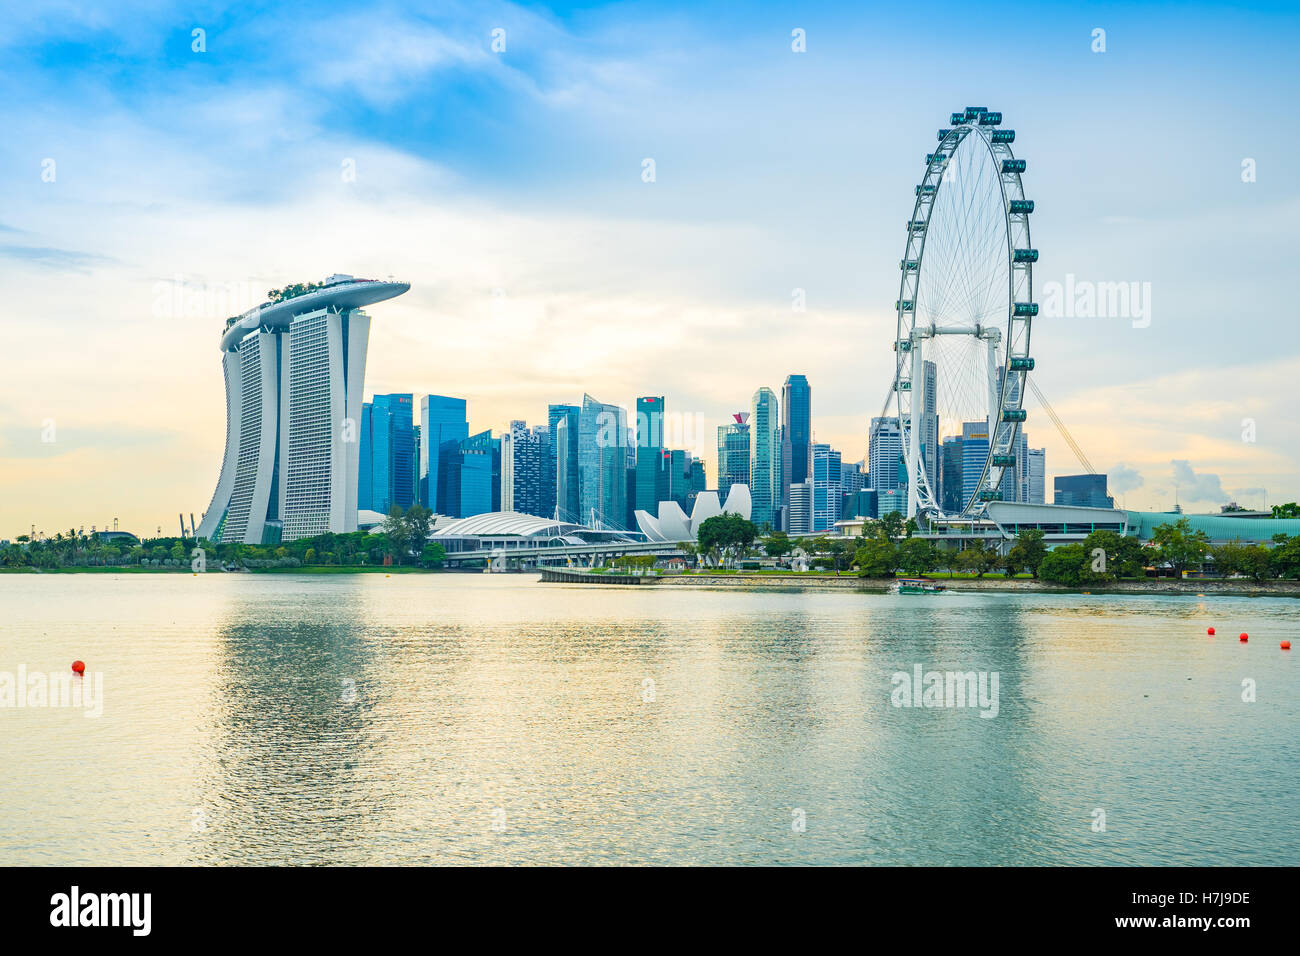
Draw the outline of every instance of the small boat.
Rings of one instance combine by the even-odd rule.
[[[897,579],[892,589],[894,593],[903,594],[915,594],[940,593],[945,591],[945,587],[931,580],[922,578],[903,578]]]

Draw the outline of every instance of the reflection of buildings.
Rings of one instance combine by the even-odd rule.
[[[362,280],[335,274],[321,286],[252,309],[228,321],[221,341],[227,404],[226,444],[220,476],[197,534],[209,540],[263,544],[323,533],[356,531],[362,395],[370,319],[361,308],[400,295],[409,289],[408,283]]]

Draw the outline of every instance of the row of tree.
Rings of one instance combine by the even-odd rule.
[[[252,545],[235,542],[209,542],[203,539],[169,537],[147,540],[135,545],[121,545],[73,530],[48,539],[32,541],[27,534],[0,551],[0,566],[54,569],[69,567],[125,567],[129,566],[191,568],[195,556],[194,547],[200,547],[207,567],[240,567],[251,568],[331,566],[417,565],[430,568],[440,566],[446,554],[441,545],[428,541],[432,520],[431,511],[418,505],[406,510],[394,505],[378,532],[325,533],[280,544]]]

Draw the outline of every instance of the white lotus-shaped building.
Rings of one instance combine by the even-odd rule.
[[[698,494],[689,518],[675,501],[659,502],[657,518],[642,510],[636,510],[635,517],[639,529],[651,542],[678,541],[692,541],[696,539],[700,525],[709,518],[726,512],[738,514],[747,519],[751,517],[752,501],[748,486],[744,484],[734,484],[730,487],[725,504],[720,504],[717,491],[703,491]]]

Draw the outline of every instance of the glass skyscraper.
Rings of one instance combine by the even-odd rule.
[[[421,504],[436,513],[456,517],[460,507],[458,476],[450,473],[448,467],[459,460],[459,443],[469,438],[465,399],[426,394],[421,401],[420,421],[421,439],[419,453],[419,496]]]
[[[976,495],[989,450],[989,433],[987,421],[963,422],[962,443],[962,487],[961,508],[965,508]]]
[[[897,417],[877,417],[871,419],[868,455],[869,485],[878,492],[895,491],[901,487],[905,490],[905,481],[900,479],[900,462],[903,456],[902,437]],[[905,465],[901,471],[901,477],[906,478]]]
[[[360,473],[358,483],[358,508],[371,510],[385,514],[396,504],[406,510],[414,503],[415,474],[417,469],[413,414],[413,397],[410,393],[373,396],[372,402],[364,404],[361,421]]]
[[[581,523],[578,518],[581,507],[579,493],[578,441],[581,409],[577,405],[549,404],[548,409],[548,422],[551,448],[550,479],[554,485],[554,505],[563,520]],[[541,517],[555,517],[552,512]],[[566,432],[561,435],[562,427]]]
[[[761,529],[765,526],[772,528],[776,526],[777,512],[781,505],[782,479],[779,412],[776,394],[771,388],[760,387],[751,398],[749,483],[752,505],[751,520]]]
[[[634,510],[641,510],[656,516],[659,502],[669,500],[671,480],[670,474],[671,458],[664,458],[664,398],[660,396],[640,397],[636,402],[636,445]]]
[[[732,484],[749,484],[750,440],[748,413],[738,413],[732,423],[718,427],[718,496],[724,503]]]
[[[581,524],[590,525],[594,523],[607,528],[624,528],[627,516],[627,493],[628,429],[625,410],[619,406],[600,403],[589,395],[584,395],[579,424],[578,459],[578,477]]]
[[[834,530],[834,523],[840,519],[842,474],[842,457],[840,452],[823,443],[814,443],[812,449],[812,532]]]
[[[806,376],[799,374],[790,374],[784,384],[781,399],[781,430],[782,442],[781,459],[782,471],[781,492],[779,506],[784,507],[788,502],[790,485],[804,482],[808,477],[810,457],[811,427],[811,392]]]

